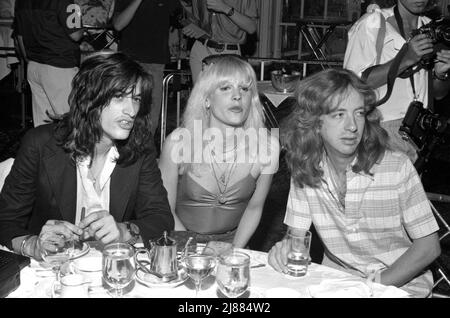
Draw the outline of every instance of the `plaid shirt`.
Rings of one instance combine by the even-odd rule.
[[[340,203],[325,160],[321,161],[324,172],[324,179],[318,188],[303,187],[303,189],[296,186],[292,180],[284,222],[292,228],[309,229],[313,222],[325,246],[324,264],[365,277],[372,271],[389,267],[413,244],[410,239],[417,239],[436,232],[439,228],[431,210],[428,200],[416,171],[407,157],[403,154],[387,151],[381,162],[373,166],[370,175],[363,172],[355,173],[349,168],[346,173],[347,181],[347,191],[345,197],[345,207]],[[431,271],[416,278],[404,286],[409,293],[425,295],[431,290],[432,280]]]

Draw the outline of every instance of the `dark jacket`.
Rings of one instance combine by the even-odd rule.
[[[21,146],[9,175],[0,194],[0,244],[11,248],[11,240],[16,237],[28,234],[39,234],[42,227],[48,220],[63,220],[75,223],[77,186],[76,175],[76,165],[70,157],[57,143],[54,130],[55,125],[43,125],[28,132],[23,139]],[[160,236],[164,230],[170,231],[174,226],[174,222],[167,199],[167,194],[161,179],[161,175],[156,162],[156,151],[153,146],[151,153],[140,158],[133,164],[125,166],[117,164],[111,176],[110,189],[110,213],[117,222],[131,221],[139,226],[144,241]]]

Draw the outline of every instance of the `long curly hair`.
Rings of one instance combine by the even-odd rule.
[[[141,100],[139,109],[129,136],[126,140],[116,140],[115,144],[119,153],[118,164],[132,164],[143,154],[148,152],[152,146],[152,141],[150,113],[152,90],[152,77],[136,62],[123,53],[101,52],[88,57],[82,64],[79,71],[72,81],[72,90],[69,96],[70,111],[63,116],[57,125],[57,131],[59,131],[59,140],[64,150],[71,154],[72,159],[76,161],[89,156],[93,158],[96,144],[101,140],[103,133],[100,121],[101,114],[104,108],[108,106],[113,97],[119,97],[134,93],[138,84],[140,88],[140,94]]]
[[[357,163],[351,168],[356,172],[362,171],[368,174],[375,163],[382,158],[387,147],[388,136],[386,131],[379,125],[381,116],[378,110],[373,106],[376,100],[376,95],[372,89],[351,71],[343,69],[329,69],[315,74],[306,78],[300,82],[295,94],[297,102],[290,116],[281,124],[281,142],[286,152],[286,160],[295,184],[300,187],[306,186],[318,188],[324,173],[320,166],[325,151],[323,141],[319,131],[322,123],[319,116],[330,113],[333,108],[348,96],[348,91],[351,87],[361,94],[364,100],[365,120],[365,126],[362,139],[357,149]]]

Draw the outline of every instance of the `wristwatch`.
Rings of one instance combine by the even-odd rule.
[[[140,236],[140,230],[138,226],[135,224],[127,221],[123,223],[127,226],[126,227],[128,232],[130,233],[131,237],[126,243],[130,244],[131,245],[135,244],[138,240]]]
[[[235,11],[233,7],[229,8],[231,9],[226,13],[226,16],[230,17],[234,15]]]

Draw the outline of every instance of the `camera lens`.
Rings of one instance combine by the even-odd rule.
[[[439,31],[441,32],[439,33],[441,37],[442,37],[445,42],[450,43],[450,26],[442,28],[443,29]]]
[[[431,130],[437,133],[442,125],[439,118],[435,116],[428,114],[424,114],[420,121],[420,125],[423,130]]]

